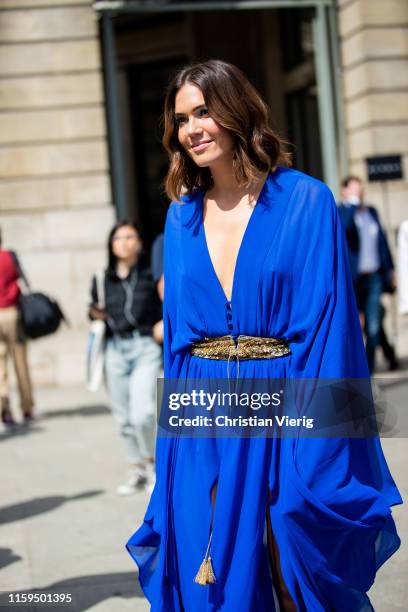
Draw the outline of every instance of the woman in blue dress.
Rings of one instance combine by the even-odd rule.
[[[216,59],[183,67],[171,81],[166,95],[164,144],[171,159],[165,186],[171,201],[166,221],[164,252],[164,354],[165,379],[213,379],[238,376],[243,379],[369,378],[356,304],[351,283],[342,228],[332,194],[322,182],[289,168],[289,158],[271,127],[268,106],[238,68]],[[158,436],[156,452],[156,483],[142,524],[125,545],[139,567],[139,581],[153,611],[224,612],[302,611],[315,612],[339,611],[360,612],[373,609],[366,593],[373,583],[378,568],[400,545],[390,507],[403,502],[386,464],[378,437],[357,438],[197,437]],[[213,359],[206,344],[227,336],[237,348],[245,335],[250,338],[248,359],[230,359],[223,348]],[[269,352],[269,358],[257,358],[255,346]]]

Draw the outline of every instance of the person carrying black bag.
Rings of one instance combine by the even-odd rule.
[[[2,422],[7,426],[13,426],[15,422],[10,407],[7,362],[10,356],[14,364],[19,389],[21,411],[25,422],[31,421],[33,417],[34,402],[31,381],[27,359],[26,342],[25,336],[22,328],[19,310],[20,288],[18,282],[20,275],[18,261],[15,253],[2,248],[0,231],[0,401]]]

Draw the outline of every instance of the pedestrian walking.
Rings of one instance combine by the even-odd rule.
[[[182,67],[170,81],[164,104],[164,145],[171,159],[164,188],[172,201],[166,219],[164,245],[164,371],[166,379],[218,380],[224,378],[269,379],[370,377],[353,292],[340,218],[332,194],[325,184],[289,167],[290,160],[279,138],[270,126],[269,110],[264,101],[239,68],[223,61],[211,60]],[[236,437],[183,437],[175,435],[157,438],[157,480],[143,522],[127,543],[127,550],[138,565],[140,584],[154,612],[193,611],[258,612],[275,610],[274,591],[282,611],[372,610],[367,594],[379,567],[400,545],[390,507],[403,501],[388,469],[378,438]]]
[[[117,223],[111,230],[108,241],[108,266],[104,275],[104,308],[100,308],[96,276],[92,280],[90,318],[104,320],[106,324],[105,373],[113,413],[123,441],[129,466],[128,480],[117,488],[120,495],[128,495],[143,487],[151,489],[155,481],[154,458],[156,411],[155,403],[157,378],[161,365],[161,348],[152,338],[152,329],[155,323],[161,319],[161,305],[147,264],[142,255],[142,243],[138,227],[134,223],[124,220]]]
[[[9,250],[4,249],[2,245],[2,236],[0,230],[0,397],[2,422],[7,426],[11,426],[15,424],[10,405],[8,374],[8,357],[12,360],[16,374],[19,392],[21,413],[25,422],[31,421],[33,417],[34,402],[30,374],[27,359],[27,346],[20,319],[18,304],[21,291],[18,280],[22,276],[21,267],[16,254]]]
[[[385,233],[382,227],[379,215],[375,208],[365,202],[363,184],[360,178],[355,176],[348,176],[342,182],[342,202],[338,205],[347,240],[350,268],[357,301],[358,307],[364,318],[364,330],[366,338],[366,352],[370,374],[375,371],[375,355],[377,346],[382,346],[385,356],[389,363],[390,369],[396,370],[398,366],[394,348],[388,341],[383,325],[383,321],[385,310],[381,302],[381,293],[386,292],[393,292],[396,287],[396,278],[392,256]]]

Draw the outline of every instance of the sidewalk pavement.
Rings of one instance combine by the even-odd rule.
[[[73,606],[55,605],[44,607],[18,606],[17,610],[93,610],[110,612],[145,611],[150,608],[138,585],[136,567],[124,547],[125,542],[141,523],[149,497],[143,492],[123,498],[116,495],[116,487],[127,474],[122,449],[108,405],[105,393],[90,394],[81,388],[37,389],[38,418],[30,427],[19,426],[13,435],[0,431],[1,498],[0,511],[0,589],[4,601],[5,593],[17,593],[47,591],[72,594]],[[397,506],[392,510],[404,545],[380,571],[370,594],[376,612],[395,612],[405,610],[408,599],[407,584],[408,549],[406,545],[408,528],[406,506]],[[402,438],[382,439],[385,454],[404,499],[408,497],[408,471],[405,466],[408,455],[408,440]],[[408,370],[387,376],[393,393],[392,401],[406,403],[408,387]]]
[[[128,497],[117,496],[116,486],[125,480],[127,470],[120,443],[104,391],[93,395],[81,388],[37,389],[38,418],[29,428],[21,426],[13,436],[3,432],[0,438],[1,490],[0,523],[0,591],[28,592],[32,589],[72,594],[74,606],[37,607],[38,610],[94,610],[110,612],[144,612],[150,609],[138,585],[136,566],[124,547],[127,540],[142,521],[148,498],[144,491]]]

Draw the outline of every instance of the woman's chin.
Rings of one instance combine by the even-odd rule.
[[[207,167],[213,166],[219,163],[225,156],[223,155],[219,156],[215,156],[214,155],[210,156],[202,156],[198,157],[198,156],[192,158],[196,165],[202,168]]]

